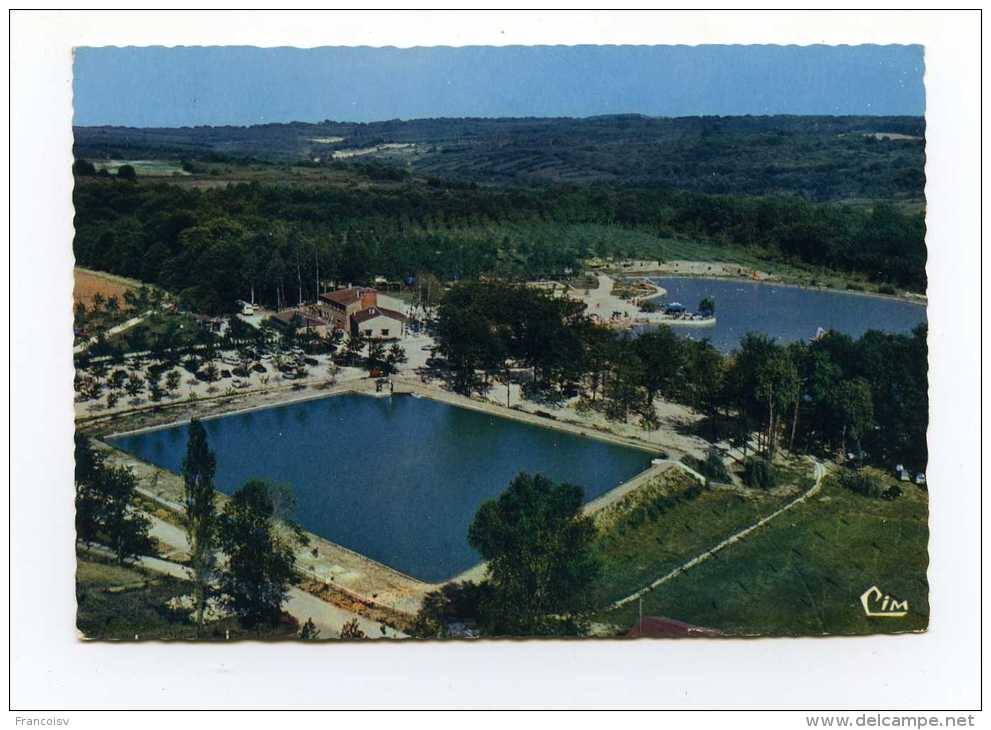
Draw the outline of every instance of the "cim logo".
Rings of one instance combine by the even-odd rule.
[[[909,608],[908,600],[898,601],[891,596],[882,592],[878,587],[872,586],[859,597],[867,617],[888,617],[895,618],[907,616]]]

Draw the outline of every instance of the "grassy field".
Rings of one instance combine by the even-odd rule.
[[[230,639],[283,639],[295,637],[297,627],[290,618],[274,629],[242,630],[233,618],[208,624],[200,637],[185,612],[172,610],[166,605],[170,599],[192,593],[191,583],[131,566],[121,566],[81,552],[77,556],[76,590],[77,600],[77,627],[85,637],[98,640],[173,640],[202,639],[225,640],[229,631]]]
[[[657,480],[596,517],[601,534],[595,547],[604,568],[594,590],[594,605],[603,606],[633,593],[738,531],[745,528],[797,496],[798,487],[787,486],[770,493],[759,490],[720,488],[705,489],[692,498],[687,490],[699,486],[699,482],[680,470],[670,470]],[[667,509],[655,509],[655,517],[650,517],[648,510],[636,516],[637,507],[651,503],[663,504]],[[671,506],[661,501],[664,497],[679,494],[685,497]],[[602,614],[598,617],[609,622],[613,615]]]
[[[94,160],[94,166],[99,170],[105,170],[112,174],[116,174],[121,166],[126,165],[132,166],[139,177],[161,177],[184,176],[188,174],[178,161],[165,159],[147,160]]]
[[[74,273],[74,288],[73,292],[74,302],[82,302],[89,306],[92,301],[93,296],[99,293],[106,299],[112,296],[116,296],[123,307],[123,296],[125,292],[137,288],[137,281],[133,285],[121,277],[75,268]]]
[[[742,541],[725,549],[709,560],[643,596],[643,615],[665,616],[716,629],[732,635],[807,635],[888,633],[924,630],[928,624],[928,502],[926,493],[912,485],[903,485],[906,494],[893,502],[859,496],[843,489],[828,476],[818,497],[791,510]],[[910,604],[909,614],[903,618],[867,618],[860,603],[860,596],[872,586]],[[598,618],[625,627],[634,623],[638,608],[635,602]]]

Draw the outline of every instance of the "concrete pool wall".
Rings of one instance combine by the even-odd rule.
[[[376,397],[387,397],[391,395],[410,395],[427,398],[454,406],[478,411],[491,415],[599,440],[621,446],[638,449],[656,455],[664,453],[667,449],[568,421],[545,418],[520,409],[506,407],[479,397],[470,398],[419,382],[400,379],[393,380],[393,391],[376,391],[374,380],[362,379],[341,384],[318,393],[309,393],[277,401],[228,409],[224,409],[219,399],[214,405],[220,407],[215,411],[198,417],[202,422],[228,416],[264,410],[279,406],[329,398],[345,394],[361,394]],[[103,441],[171,428],[189,423],[193,417],[189,417],[120,431],[99,430],[99,438]],[[175,403],[164,408],[181,408],[188,403]]]

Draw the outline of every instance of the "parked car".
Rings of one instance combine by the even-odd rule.
[[[258,373],[267,373],[267,368],[260,363],[255,363],[252,367],[253,370]]]
[[[224,379],[229,379],[232,375],[231,370],[225,369],[220,371],[220,377]]]

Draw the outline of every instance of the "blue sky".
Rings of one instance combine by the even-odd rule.
[[[923,53],[922,46],[549,46],[392,48],[332,47],[311,49],[231,47],[76,48],[74,68],[75,125],[185,126],[333,120],[363,122],[397,118],[527,116],[587,116],[618,113],[638,113],[653,116],[800,114],[915,115],[924,114]]]

